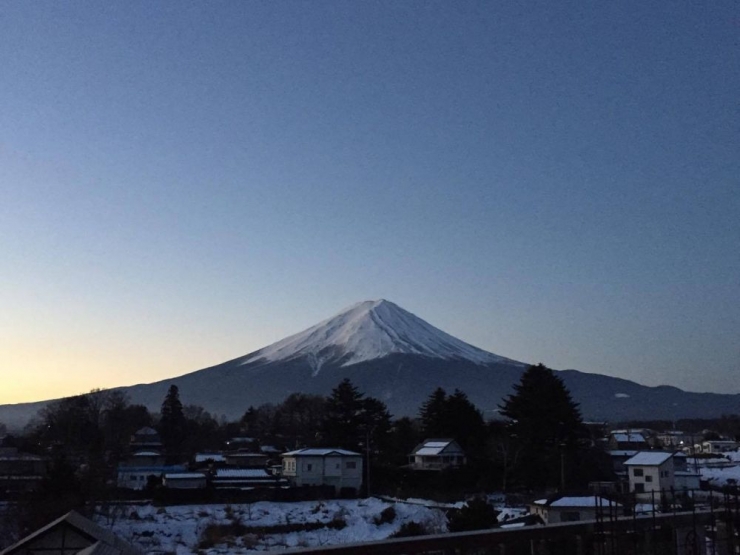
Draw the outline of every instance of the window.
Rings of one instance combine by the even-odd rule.
[[[643,475],[643,469],[641,468],[633,468],[633,475],[636,477],[642,477]]]
[[[346,468],[349,469],[356,469],[356,464],[358,464],[354,461],[350,461],[346,462]]]
[[[635,493],[644,493],[645,491],[644,484],[642,483],[635,483]]]
[[[306,464],[306,471],[312,471],[312,469],[313,465],[309,463],[310,464]]]
[[[646,475],[645,478],[645,482],[652,482],[653,478],[651,475]]]

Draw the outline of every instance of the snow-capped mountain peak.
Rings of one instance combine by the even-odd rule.
[[[434,358],[468,360],[479,364],[498,363],[519,364],[514,361],[474,347],[438,329],[390,301],[381,299],[357,303],[336,315],[301,332],[277,342],[245,357],[242,365],[260,360],[272,362],[287,360],[299,357],[308,357],[317,374],[325,362],[340,362],[343,367],[399,353],[421,355]]]

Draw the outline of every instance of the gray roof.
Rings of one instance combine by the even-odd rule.
[[[638,453],[623,463],[628,466],[659,466],[663,464],[673,456],[673,453],[669,452],[645,451]]]
[[[290,457],[305,456],[363,456],[359,453],[343,449],[327,448],[305,448],[284,453],[280,456],[292,456]]]
[[[140,551],[109,531],[76,512],[71,511],[22,539],[15,544],[2,551],[0,555],[10,555],[17,552],[22,552],[25,545],[55,528],[64,525],[71,526],[84,536],[91,538],[91,545],[78,553],[88,555],[143,555]]]

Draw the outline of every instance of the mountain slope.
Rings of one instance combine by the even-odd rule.
[[[447,360],[465,360],[479,364],[506,363],[521,365],[521,363],[490,353],[468,344],[444,332],[389,301],[381,300],[360,302],[332,317],[295,335],[290,336],[244,358],[243,365],[259,361],[271,362],[286,361],[301,357],[305,357],[314,364],[314,369],[317,373],[324,363],[338,363],[344,367],[395,354],[411,354]]]
[[[177,384],[183,404],[201,405],[211,413],[237,420],[251,405],[282,402],[290,393],[299,392],[325,395],[343,379],[348,377],[363,393],[383,400],[395,416],[416,416],[420,406],[437,386],[451,392],[459,388],[489,417],[496,416],[498,407],[517,381],[527,365],[474,347],[438,329],[389,301],[364,301],[306,330],[239,358],[208,368],[163,381],[120,388],[129,394],[132,402],[142,404],[157,412],[170,385]],[[569,370],[558,372],[580,406],[584,417],[592,420],[675,419],[687,417],[710,417],[733,413],[740,414],[740,396],[685,392],[673,387],[648,387],[623,379]],[[0,406],[0,421],[14,427],[23,426],[44,404],[33,404]]]

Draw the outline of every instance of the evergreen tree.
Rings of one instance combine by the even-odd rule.
[[[423,434],[425,438],[448,438],[456,440],[467,454],[474,457],[482,453],[485,436],[485,425],[482,414],[469,400],[465,393],[456,389],[454,393],[448,396],[442,388],[437,388],[422,406],[420,412]]]
[[[183,407],[179,397],[179,390],[177,386],[173,384],[169,389],[161,407],[161,417],[159,425],[159,431],[166,453],[167,457],[170,462],[176,461],[180,457],[186,430],[186,420],[183,411]]]
[[[366,449],[368,439],[374,451],[382,450],[387,444],[387,440],[391,427],[391,416],[388,412],[386,405],[380,400],[370,397],[366,398],[348,379],[344,379],[331,393],[326,402],[326,414],[323,427],[322,443],[329,446],[338,447],[354,450]]]
[[[530,367],[523,373],[520,383],[514,386],[515,392],[507,397],[501,407],[501,414],[509,420],[508,427],[509,436],[521,449],[520,466],[517,472],[520,482],[530,487],[543,487],[560,485],[563,474],[574,474],[578,441],[584,432],[580,411],[560,377],[542,364]]]
[[[420,410],[420,416],[423,435],[429,438],[442,437],[446,435],[446,421],[447,395],[444,389],[438,387],[423,404]]]

